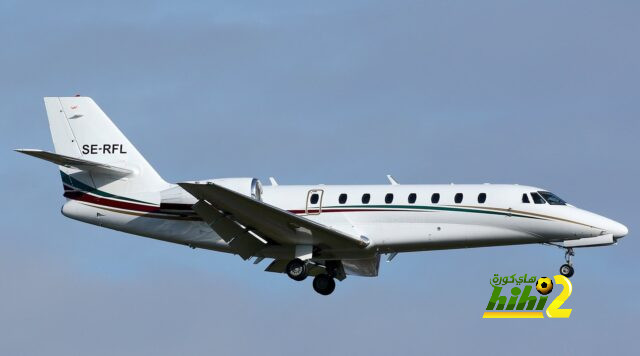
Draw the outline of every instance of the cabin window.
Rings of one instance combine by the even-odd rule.
[[[486,199],[486,193],[480,193],[478,196],[478,203],[482,204],[485,203]]]
[[[408,197],[408,201],[410,204],[414,204],[415,203],[417,198],[417,194],[415,193],[410,193]]]
[[[556,195],[552,193],[544,191],[539,191],[538,193],[551,205],[566,205],[566,203],[564,200],[560,198]]]
[[[310,203],[313,204],[317,204],[319,199],[319,195],[317,193],[313,193],[310,198]]]
[[[343,193],[339,195],[339,203],[341,204],[345,204],[347,200],[347,194]]]
[[[523,193],[522,198],[522,203],[528,203],[526,204],[530,203],[530,201],[527,194],[525,193]]]
[[[455,203],[460,204],[462,202],[463,198],[463,194],[461,193],[457,193],[454,198]]]
[[[393,202],[393,195],[392,193],[388,193],[387,195],[386,193],[385,199],[385,203],[390,204]]]
[[[431,197],[431,201],[433,204],[437,204],[439,202],[440,198],[440,194],[438,193],[433,193]]]
[[[364,195],[363,193],[362,199],[362,203],[364,204],[368,204],[370,201],[370,195],[369,193],[365,193]]]
[[[535,204],[544,204],[545,202],[543,198],[537,193],[536,192],[532,192],[531,195],[532,199]]]

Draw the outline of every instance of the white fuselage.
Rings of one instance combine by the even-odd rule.
[[[367,258],[383,253],[551,242],[589,238],[610,234],[616,239],[626,235],[627,229],[620,223],[570,205],[552,205],[547,202],[535,203],[531,193],[545,190],[539,188],[515,185],[361,185],[267,186],[262,189],[261,200],[266,203],[355,236],[363,236],[371,241],[367,249],[331,251],[336,258],[352,259]],[[104,197],[92,197],[90,193],[79,196],[70,195],[62,210],[64,215],[78,220],[125,232],[186,245],[231,253],[227,244],[190,209],[197,200],[178,186],[173,186],[158,193],[161,203],[160,208],[147,208]],[[262,251],[260,256],[274,258],[291,258],[291,250],[273,246]],[[462,194],[462,201],[455,202],[456,194]],[[433,194],[439,194],[439,200],[432,200]],[[523,202],[523,194],[528,198],[529,203]]]
[[[171,184],[165,181],[95,102],[89,97],[46,97],[44,101],[55,152],[33,149],[16,149],[21,153],[56,164],[59,169],[67,201],[61,209],[65,216],[85,222],[133,234],[185,245],[236,254],[246,260],[256,256],[255,264],[265,258],[274,258],[265,271],[284,273],[297,282],[313,275],[313,289],[323,295],[330,295],[335,287],[334,279],[343,280],[347,275],[378,276],[381,254],[390,254],[389,259],[402,252],[538,243],[550,243],[566,248],[566,264],[560,268],[561,275],[569,277],[574,273],[571,258],[574,247],[611,245],[629,232],[625,226],[607,218],[574,207],[548,191],[533,187],[514,185],[400,185],[388,175],[390,185],[342,185],[282,186],[271,178],[272,186],[263,187],[257,178],[237,177]]]

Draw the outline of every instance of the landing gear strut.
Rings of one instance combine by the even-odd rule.
[[[296,258],[289,262],[286,267],[286,272],[289,277],[294,280],[299,281],[305,280],[308,274],[306,263],[300,259]]]
[[[573,248],[566,248],[565,257],[566,263],[561,266],[560,269],[560,274],[568,278],[572,277],[574,274],[573,261],[573,257],[575,254],[573,250]]]

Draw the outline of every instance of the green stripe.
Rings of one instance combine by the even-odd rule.
[[[462,212],[486,214],[492,215],[511,216],[526,218],[537,219],[541,219],[541,218],[518,214],[486,210],[465,208],[450,207],[438,206],[426,206],[404,205],[350,205],[346,206],[329,206],[323,207],[323,209],[338,208],[360,208],[383,209],[399,209],[416,210],[439,211],[447,211]]]
[[[108,198],[111,198],[128,201],[152,205],[154,204],[147,202],[116,195],[105,192],[94,188],[74,178],[60,170],[62,180],[65,184],[82,191],[93,194]]]

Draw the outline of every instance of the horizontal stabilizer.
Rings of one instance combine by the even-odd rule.
[[[36,149],[15,149],[15,151],[48,161],[68,168],[74,168],[85,171],[89,171],[123,176],[133,173],[132,170],[96,162],[86,160],[63,155]]]

